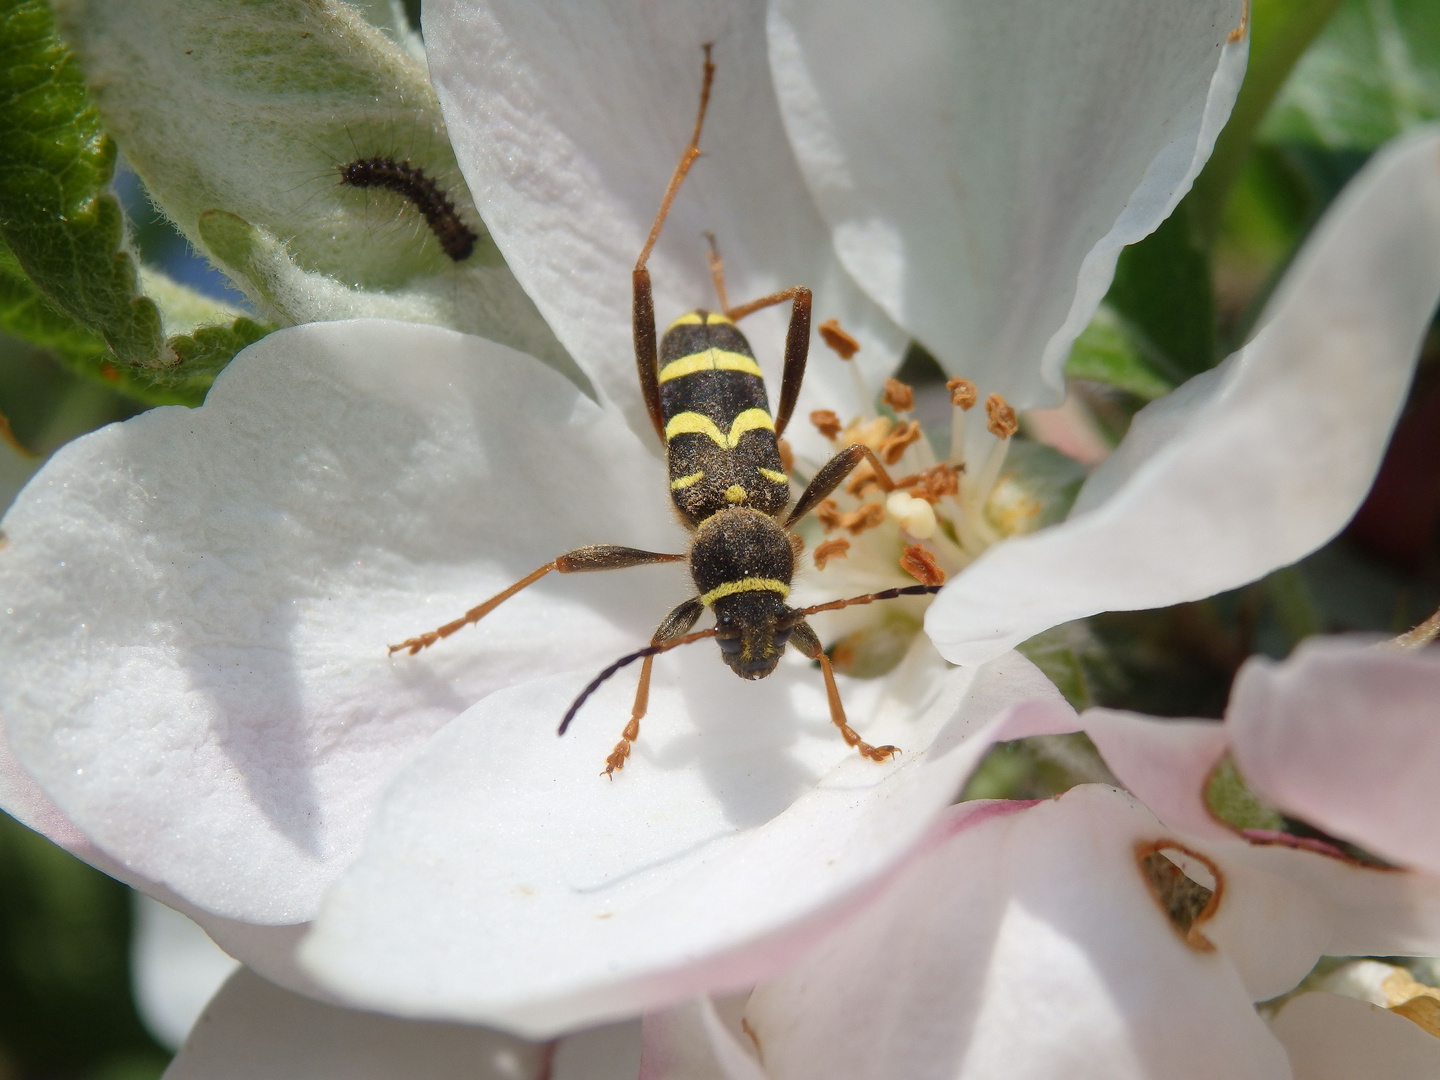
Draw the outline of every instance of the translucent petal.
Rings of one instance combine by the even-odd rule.
[[[977,663],[1049,626],[1100,611],[1157,607],[1200,598],[1251,581],[1310,552],[1343,528],[1371,484],[1408,386],[1418,351],[1440,294],[1440,138],[1432,130],[1395,144],[1377,156],[1337,200],[1285,277],[1251,342],[1225,362],[1141,411],[1117,451],[1090,477],[1066,523],[994,546],[943,591],[927,613],[926,628],[942,653],[956,663]]]
[[[954,372],[1022,406],[1059,403],[1065,358],[1110,284],[1119,250],[1148,234],[1169,214],[1199,172],[1238,93],[1248,49],[1239,0],[1088,0],[1063,4],[985,0],[877,5],[858,0],[785,0],[772,9],[769,38],[777,92],[797,157],[845,266],[890,315]]]
[[[1281,665],[1254,658],[1241,670],[1232,693],[1227,722],[1236,762],[1249,783],[1267,800],[1331,834],[1348,839],[1399,864],[1440,875],[1440,840],[1434,824],[1440,817],[1440,729],[1435,722],[1440,694],[1440,655],[1433,650],[1401,651],[1343,639],[1310,639]]]
[[[539,1074],[544,1048],[493,1031],[457,1025],[418,1022],[353,1011],[316,1002],[280,989],[243,969],[234,974],[203,1013],[189,1040],[166,1072],[172,1080],[362,1080],[526,1080]]]

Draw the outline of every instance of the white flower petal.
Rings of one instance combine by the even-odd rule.
[[[1237,849],[1232,845],[1211,845],[1202,849],[1221,865],[1225,878],[1223,899],[1213,917],[1204,924],[1204,933],[1235,967],[1253,1001],[1265,1001],[1291,990],[1306,976],[1334,938],[1337,916],[1323,895],[1282,875],[1228,856]]]
[[[1206,850],[1219,854],[1230,867],[1251,866],[1293,883],[1325,905],[1332,928],[1330,937],[1322,952],[1329,955],[1440,956],[1440,877],[1407,871],[1378,869],[1305,847],[1305,841],[1249,834],[1250,842],[1208,846]]]
[[[539,1075],[544,1049],[497,1032],[457,1025],[402,1020],[325,1005],[279,989],[243,968],[234,974],[202,1014],[186,1044],[167,1071],[170,1080],[396,1080],[528,1080]]]
[[[1357,1080],[1364,1077],[1382,1077],[1386,1080],[1431,1080],[1440,1073],[1440,1040],[1408,1020],[1381,1007],[1349,997],[1323,993],[1307,993],[1288,1002],[1272,1023],[1273,1031],[1288,1052],[1295,1080]]]
[[[1208,777],[1227,751],[1226,725],[1214,721],[1157,719],[1115,710],[1091,709],[1082,714],[1082,725],[1115,776],[1164,823],[1193,837],[1225,841],[1234,840],[1234,832],[1210,814],[1204,796]]]
[[[1203,952],[1184,943],[1140,877],[1134,845],[1163,835],[1163,827],[1121,792],[1088,784],[1025,810],[1010,804],[962,804],[886,884],[881,894],[786,974],[757,988],[746,1011],[769,1076],[781,1080],[843,1076],[850,1080],[914,1077],[1099,1080],[1288,1077],[1283,1053],[1253,1010],[1238,976],[1222,952]]]
[[[977,663],[1049,626],[1097,612],[1166,606],[1234,587],[1298,559],[1333,536],[1347,521],[1371,484],[1405,393],[1440,287],[1440,138],[1431,130],[1392,146],[1379,154],[1339,198],[1292,266],[1252,341],[1222,364],[1141,411],[1118,450],[1089,478],[1069,519],[1056,527],[994,546],[941,593],[927,614],[926,628],[943,654],[956,663]]]
[[[1119,249],[1149,234],[1171,211],[1197,175],[1234,103],[1245,68],[1249,35],[1226,42],[1243,17],[1240,0],[1091,0],[1054,5],[1045,0],[877,5],[858,0],[786,0],[771,9],[770,44],[778,96],[795,151],[846,267],[888,313],[954,372],[1022,406],[1058,403],[1063,395],[1063,366],[1075,338],[1088,323],[1111,281]]]
[[[627,0],[561,5],[522,0],[430,0],[423,13],[430,68],[463,172],[506,261],[565,346],[603,394],[625,411],[637,433],[651,433],[636,385],[631,327],[631,273],[673,169],[692,132],[700,86],[702,43],[713,42],[717,74],[699,160],[682,190],[650,263],[660,328],[687,310],[715,304],[706,263],[705,231],[713,231],[725,262],[732,304],[796,284],[815,292],[815,323],[834,316],[863,343],[859,358],[874,384],[894,366],[905,338],[842,270],[786,140],[768,70],[762,3],[695,0],[658,6]],[[816,341],[799,415],[824,406],[851,416],[856,408],[847,372]],[[754,315],[744,327],[776,394],[787,305]]]
[[[237,967],[237,962],[218,948],[198,925],[180,913],[142,894],[134,893],[133,913],[134,929],[130,956],[135,1003],[149,1031],[163,1044],[174,1050],[182,1046],[198,1015]]]
[[[667,515],[661,469],[622,426],[539,363],[492,343],[433,328],[373,321],[303,326],[269,336],[236,359],[200,410],[159,409],[69,444],[32,482],[3,521],[9,544],[0,555],[0,707],[14,754],[68,819],[129,870],[212,912],[257,923],[297,923],[307,919],[332,876],[353,856],[380,788],[435,730],[490,690],[554,667],[557,654],[599,664],[652,630],[656,614],[688,591],[676,566],[538,584],[486,622],[420,657],[386,657],[385,645],[441,624],[563,550],[590,541],[677,551],[685,537]]]
[[[196,907],[162,885],[146,878],[99,849],[57,808],[18,764],[0,727],[0,808],[86,863],[156,900],[199,925],[221,949],[274,983],[308,996],[324,998],[329,995],[297,966],[294,953],[300,939],[308,929],[308,924],[289,926],[263,926],[227,919]]]
[[[1432,650],[1402,652],[1342,639],[1310,639],[1281,665],[1254,658],[1241,670],[1232,692],[1226,719],[1236,761],[1247,782],[1269,802],[1328,832],[1355,842],[1391,861],[1440,875],[1440,725],[1436,724],[1440,690],[1440,654]]]
[[[982,726],[1017,702],[1039,697],[1049,708],[1065,708],[1053,686],[1014,653],[978,670],[931,668],[926,678],[844,684],[849,714],[864,739],[901,745],[904,754],[880,766],[846,748],[828,720],[818,671],[790,663],[764,682],[740,685],[706,648],[660,661],[635,756],[611,784],[599,773],[627,715],[634,682],[616,679],[597,695],[563,740],[553,727],[591,672],[540,680],[493,694],[446,727],[391,786],[356,864],[328,895],[301,959],[323,983],[355,1005],[492,1024],[535,1036],[674,1004],[700,993],[739,989],[785,966],[822,932],[856,890],[897,860],[948,802],[992,739],[1027,733]]]

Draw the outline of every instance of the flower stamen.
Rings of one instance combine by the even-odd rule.
[[[930,586],[943,585],[947,576],[931,552],[922,546],[917,544],[908,546],[903,550],[899,562],[900,567],[922,584]]]
[[[850,540],[843,538],[834,538],[823,542],[816,546],[812,557],[816,568],[823,571],[827,563],[832,559],[845,558],[850,548]]]
[[[809,420],[824,438],[833,441],[842,432],[842,425],[837,415],[832,410],[813,410],[809,415]]]
[[[957,468],[964,468],[965,454],[964,450],[966,422],[964,414],[974,407],[978,399],[978,392],[974,382],[958,376],[948,380],[946,384],[952,404],[952,422],[949,461]]]
[[[894,378],[888,378],[885,383],[884,391],[881,397],[882,402],[898,414],[909,413],[914,407],[914,391],[910,386]]]

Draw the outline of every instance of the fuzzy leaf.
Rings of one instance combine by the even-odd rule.
[[[62,0],[55,5],[62,28],[78,53],[104,120],[160,208],[193,245],[220,261],[266,316],[282,324],[376,315],[426,322],[485,336],[535,355],[575,378],[579,373],[511,274],[481,221],[456,162],[425,66],[340,0]],[[342,166],[361,161],[387,161],[400,186],[342,184]],[[471,243],[442,244],[445,223],[472,236]]]

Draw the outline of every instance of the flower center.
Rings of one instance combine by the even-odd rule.
[[[998,393],[984,400],[984,425],[978,423],[979,392],[972,382],[954,377],[945,384],[951,421],[948,443],[930,438],[917,415],[915,389],[895,379],[887,379],[879,408],[844,421],[831,410],[816,410],[808,419],[836,451],[856,443],[867,445],[884,463],[897,487],[887,494],[869,464],[862,464],[836,493],[817,507],[814,517],[823,535],[812,538],[814,573],[808,574],[807,590],[827,599],[915,583],[940,584],[966,567],[993,544],[1037,528],[1045,517],[1046,500],[1021,469],[1006,466],[1019,427],[1015,411]],[[830,653],[837,668],[855,676],[881,675],[899,662],[919,631],[928,596],[836,612],[827,636],[840,638]],[[859,401],[874,401],[853,363],[846,363],[856,381]],[[848,360],[825,332],[839,329],[827,323],[821,336]]]

